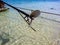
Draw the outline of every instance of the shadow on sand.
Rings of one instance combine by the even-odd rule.
[[[0,40],[2,41],[1,45],[4,45],[10,41],[10,40],[7,35],[3,36],[5,35],[0,35]]]

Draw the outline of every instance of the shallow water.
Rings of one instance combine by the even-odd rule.
[[[19,4],[21,3],[11,4],[13,5],[17,7],[22,7],[23,8],[36,10],[36,9],[48,12],[59,13],[60,13],[60,4],[59,6],[60,2],[39,2],[35,1],[37,2],[31,2],[23,3]],[[16,5],[17,5],[18,6],[16,6]],[[52,8],[54,9],[51,9]]]
[[[32,30],[24,20],[19,14],[17,11],[11,8],[10,9],[4,12],[0,12],[0,45],[4,44],[3,45],[60,45],[59,43],[60,43],[60,23],[54,21],[51,21],[51,20],[47,20],[48,19],[42,18],[40,15],[39,17],[35,18],[35,20],[32,23],[31,25],[36,30],[36,32]],[[44,15],[49,15],[49,14],[44,14]],[[59,44],[55,44],[55,42]],[[4,42],[5,39],[5,42]],[[23,15],[23,14],[22,14]],[[42,15],[42,14],[41,15]],[[58,42],[59,42],[59,43]]]
[[[20,10],[19,6],[20,7],[24,8],[29,9],[38,10],[51,13],[60,14],[60,2],[32,2],[28,3],[29,2],[25,3],[21,3],[23,4],[18,3],[14,4],[13,5],[19,8]],[[49,14],[45,15],[47,13],[41,13],[41,16],[52,19],[60,21],[60,16],[57,16]],[[30,11],[28,9],[28,12],[27,11],[26,9],[25,12],[26,12],[29,13]],[[16,6],[16,5],[17,5],[18,6]],[[52,8],[54,9],[51,9]],[[22,10],[23,10],[23,9],[22,8]]]

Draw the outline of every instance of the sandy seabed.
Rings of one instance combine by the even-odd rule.
[[[35,19],[32,23],[31,25],[36,31],[36,32],[32,30],[24,20],[19,14],[16,10],[10,8],[10,9],[4,12],[0,12],[0,45],[60,45],[60,23],[49,20],[47,20],[43,18],[40,17],[40,16]],[[49,15],[47,14],[40,14],[43,15]],[[23,14],[22,13],[22,15],[23,15]]]

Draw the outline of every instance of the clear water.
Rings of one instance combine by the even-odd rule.
[[[60,14],[60,2],[32,2],[28,3],[16,4],[14,5],[15,7],[20,7],[28,9],[39,10],[46,12],[55,13],[56,14]],[[43,15],[43,14],[44,13],[40,13],[42,14],[41,16],[48,18],[53,19],[60,21],[60,16],[56,16],[48,14],[50,15],[46,16],[48,15]],[[17,5],[18,6],[16,6],[16,5]],[[51,9],[52,8],[54,9]],[[28,13],[28,12],[27,11],[27,13]]]
[[[54,13],[59,14],[60,14],[60,1],[59,0],[55,0],[54,2],[54,0],[50,1],[49,0],[45,1],[44,0],[42,1],[41,1],[37,0],[39,1],[35,0],[31,0],[27,1],[27,0],[26,1],[22,0],[21,1],[17,0],[19,1],[13,0],[15,1],[12,0],[10,1],[5,1],[12,5],[16,7],[20,7],[28,9],[39,10],[46,12]],[[48,16],[44,15],[41,16],[46,17],[51,19],[54,19],[60,21],[60,16],[54,16],[49,14]],[[29,12],[30,11],[26,12],[29,13]],[[52,8],[54,9],[51,9]]]
[[[32,22],[31,26],[35,29],[36,29],[36,32],[31,29],[19,14],[17,11],[11,8],[10,9],[4,12],[0,12],[0,45],[60,45],[60,23],[50,20],[47,20],[49,19],[53,19],[59,21],[60,21],[60,17],[59,16],[55,16],[52,14],[48,14],[42,13],[39,17],[35,18],[36,19]],[[59,9],[60,5],[59,7],[59,2],[33,2],[29,3],[25,3],[19,4],[14,5],[16,4],[12,4],[15,6],[17,5],[17,7],[21,7],[31,9],[35,9],[33,10],[38,9],[44,11],[56,13],[59,13],[60,11]],[[53,10],[49,9],[52,7],[55,9]],[[41,18],[41,16],[44,17],[46,18]],[[46,19],[47,17],[48,19]]]

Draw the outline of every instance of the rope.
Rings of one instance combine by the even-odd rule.
[[[35,31],[37,31],[35,29],[31,27],[29,23],[25,20],[21,13],[19,12],[22,17],[24,20],[29,26],[29,27]]]
[[[15,7],[4,2],[5,4],[13,8],[19,12],[19,14],[22,13],[25,15],[29,16],[28,17],[30,16],[26,13],[20,10]],[[29,26],[32,30],[37,31],[32,27],[31,27],[27,21],[26,21],[22,15],[21,16]]]
[[[47,12],[41,11],[41,13],[53,14],[53,15],[60,16],[60,14],[58,14]]]
[[[42,19],[50,20],[56,22],[60,23],[60,21],[50,19],[40,16]]]
[[[30,11],[35,11],[31,9],[29,9],[18,7],[16,8],[18,8]]]
[[[41,13],[53,14],[53,15],[60,16],[60,14],[58,14],[47,12],[41,11]],[[60,21],[50,19],[39,16],[42,18],[49,20],[60,23]],[[29,10],[29,11],[33,11],[35,10],[23,8],[20,7],[20,9]]]
[[[53,14],[54,15],[60,16],[60,14],[51,13],[49,12],[41,11],[41,13]],[[20,7],[16,7],[18,8],[30,11],[35,11],[31,9],[22,8]]]

